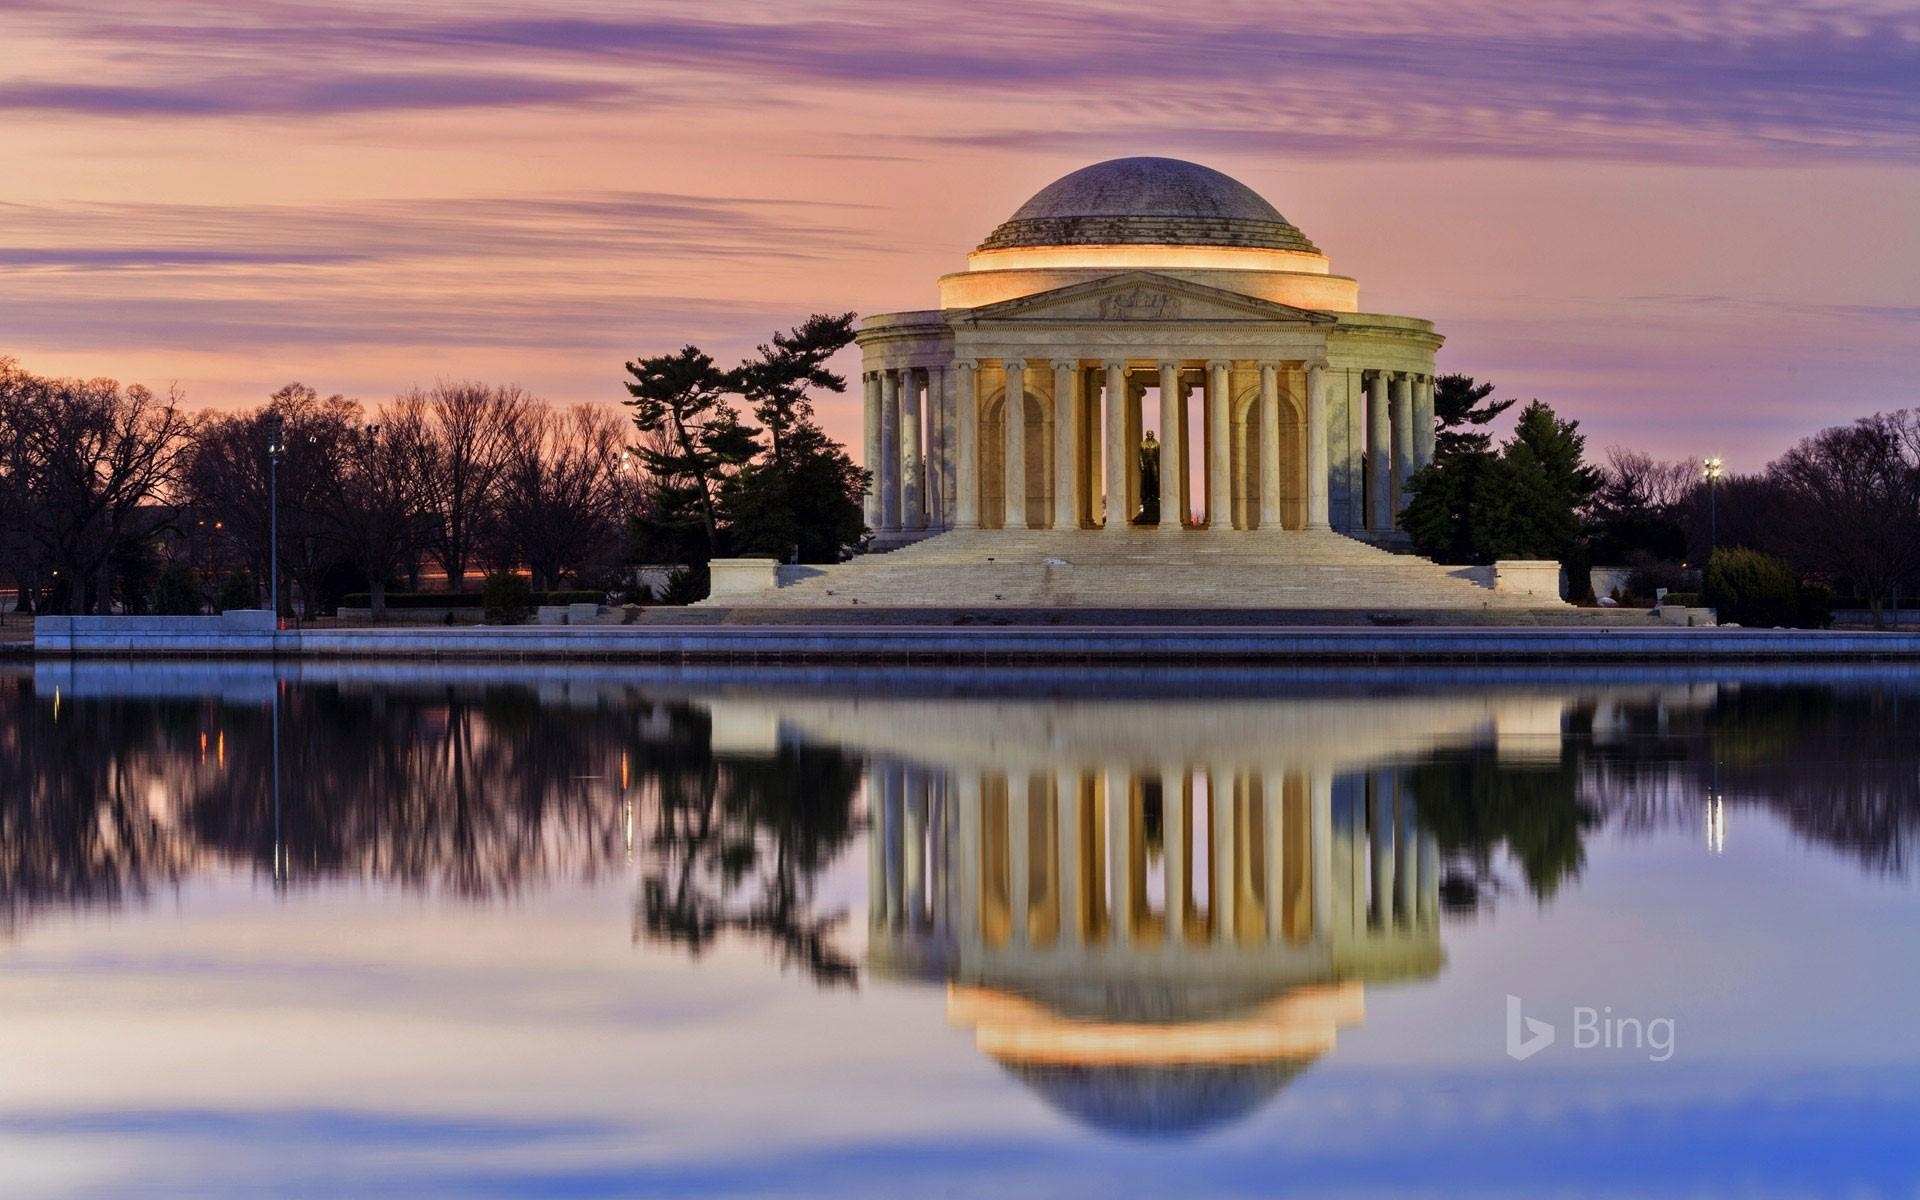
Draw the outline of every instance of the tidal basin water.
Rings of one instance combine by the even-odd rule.
[[[1912,670],[1613,672],[683,672],[582,668],[60,664],[0,673],[0,1191],[8,1195],[1110,1196],[1315,1195],[1915,1196],[1920,1179],[1920,683]]]

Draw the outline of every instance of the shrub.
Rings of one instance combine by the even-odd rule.
[[[1788,626],[1795,623],[1800,611],[1800,584],[1785,562],[1772,556],[1748,549],[1739,548],[1714,551],[1705,570],[1703,595],[1708,605],[1716,609],[1720,620],[1758,627]]]
[[[185,562],[177,560],[170,564],[160,576],[156,584],[152,602],[152,611],[158,615],[198,615],[202,612],[204,600],[199,582],[191,568]]]
[[[258,592],[254,579],[248,571],[240,570],[229,574],[222,582],[215,598],[215,609],[222,612],[235,609],[252,609],[259,604]]]
[[[704,565],[678,567],[669,577],[662,592],[660,603],[667,605],[687,605],[707,597],[710,586],[708,570]]]
[[[1664,599],[1664,603],[1671,606],[1688,608],[1699,607],[1703,605],[1702,594],[1694,592],[1687,592],[1669,591]]]
[[[537,606],[535,597],[526,579],[514,573],[498,572],[485,577],[481,594],[485,621],[489,624],[507,625],[524,623],[533,617]]]
[[[1816,582],[1803,582],[1799,587],[1798,608],[1795,624],[1800,628],[1823,629],[1831,626],[1833,621],[1834,598],[1831,589],[1824,584]]]

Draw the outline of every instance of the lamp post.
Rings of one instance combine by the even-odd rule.
[[[269,413],[265,420],[265,427],[269,460],[270,493],[270,606],[276,625],[279,618],[278,593],[277,479],[277,463],[284,450],[284,417],[278,413]]]
[[[1709,559],[1717,546],[1717,487],[1724,474],[1724,462],[1718,455],[1706,458],[1703,463],[1703,478],[1709,491],[1710,513],[1710,536]]]

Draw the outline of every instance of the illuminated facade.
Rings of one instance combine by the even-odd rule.
[[[1155,530],[1335,530],[1392,538],[1411,473],[1433,457],[1432,364],[1442,341],[1429,321],[1361,312],[1356,281],[1332,273],[1328,258],[1257,193],[1219,172],[1174,159],[1134,158],[1100,163],[1065,176],[1034,196],[969,255],[968,269],[940,280],[940,309],[870,316],[857,334],[864,354],[865,460],[875,473],[865,515],[883,543],[902,543],[948,529]]]

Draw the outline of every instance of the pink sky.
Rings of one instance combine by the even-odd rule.
[[[1034,190],[1088,161],[1142,153],[1202,160],[1253,185],[1362,284],[1362,308],[1433,318],[1449,339],[1439,362],[1580,419],[1595,450],[1623,443],[1678,457],[1718,452],[1749,470],[1819,426],[1917,402],[1909,373],[1920,330],[1920,16],[1908,4],[1466,2],[1125,4],[1117,3],[623,3],[565,0],[304,3],[299,0],[7,0],[0,36],[0,349],[36,371],[179,385],[199,405],[251,405],[291,378],[374,402],[441,376],[518,382],[557,401],[619,400],[623,360],[696,341],[725,362],[810,312],[932,307],[936,280]],[[857,400],[822,405],[830,431],[857,443]]]

